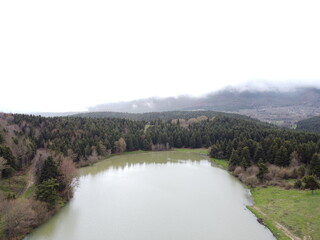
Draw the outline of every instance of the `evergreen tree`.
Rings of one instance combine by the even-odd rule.
[[[196,139],[194,134],[192,134],[190,139],[189,142],[189,147],[192,148],[196,148]]]
[[[44,181],[40,184],[37,186],[36,193],[36,199],[43,201],[48,203],[49,208],[53,208],[59,198],[59,195],[57,190],[59,186],[56,179],[55,178],[51,178]]]
[[[207,148],[211,146],[211,141],[209,136],[206,136],[205,146],[207,147]]]
[[[263,159],[265,159],[265,158],[262,147],[260,146],[259,145],[256,149],[255,154],[254,152],[254,157],[253,159],[255,163],[258,163],[261,159],[263,163]]]
[[[44,162],[44,164],[41,170],[39,177],[39,183],[41,183],[44,181],[48,180],[52,178],[57,179],[58,175],[59,176],[57,164],[56,164],[51,156],[49,156]]]
[[[243,150],[242,148],[240,159],[241,157],[241,161],[240,165],[245,168],[249,167],[250,165],[250,152],[248,147],[246,146],[247,147],[243,147]]]
[[[303,179],[304,184],[305,182],[305,188],[309,189],[312,191],[312,195],[314,191],[315,190],[320,188],[319,184],[316,180],[314,176],[305,176]]]
[[[266,165],[262,162],[262,158],[257,165],[259,169],[259,174],[258,172],[257,176],[262,182],[264,179],[265,174],[269,173],[268,172],[268,169]]]
[[[318,177],[320,177],[320,157],[318,153],[314,153],[314,154],[310,162],[310,166],[309,164],[310,169],[310,173],[315,176]]]
[[[279,166],[288,166],[289,164],[289,160],[290,162],[288,155],[287,149],[283,146],[281,146],[276,155],[275,160],[275,164]]]
[[[237,150],[233,149],[232,152],[232,153],[229,160],[229,170],[234,170],[234,168],[238,165],[239,165],[240,162],[239,157]]]
[[[175,147],[180,148],[182,147],[182,142],[180,136],[178,136],[176,140]]]

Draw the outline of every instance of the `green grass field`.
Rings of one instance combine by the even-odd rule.
[[[133,154],[146,153],[151,151],[137,150],[136,151],[124,152],[122,153],[128,155]]]
[[[29,198],[33,197],[36,191],[36,185],[34,184],[30,186],[21,196],[23,198]]]
[[[266,188],[256,188],[251,191],[254,198],[255,204],[263,213],[265,213],[272,222],[277,222],[281,224],[294,234],[302,239],[306,236],[310,236],[314,239],[320,239],[320,191],[315,191],[313,195],[309,190],[287,190],[270,186]],[[265,220],[265,218],[255,211],[252,212]],[[267,225],[271,230],[276,225],[271,223],[271,227]],[[289,238],[285,238],[276,235],[280,240]]]
[[[207,156],[208,152],[208,149],[206,148],[194,148],[196,149],[188,148],[175,148],[172,150],[179,152],[193,153],[206,154]]]
[[[19,176],[14,176],[8,179],[1,179],[0,182],[0,192],[5,195],[9,193],[10,193],[14,194],[18,196],[23,191],[26,186],[27,182],[27,175],[21,175]]]
[[[214,163],[225,169],[228,169],[229,164],[228,160],[222,159],[209,158],[214,162]]]

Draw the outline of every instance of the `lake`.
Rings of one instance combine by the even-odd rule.
[[[193,153],[171,152],[153,152],[149,153],[127,154],[116,156],[98,163],[90,167],[80,169],[79,185],[75,192],[73,199],[53,217],[27,237],[26,240],[86,240],[90,239],[99,240],[198,240],[268,240],[275,239],[269,230],[257,222],[256,217],[245,207],[252,204],[249,191],[235,178],[226,171],[214,165],[208,157]]]

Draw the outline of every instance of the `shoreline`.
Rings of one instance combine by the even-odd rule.
[[[289,230],[284,226],[274,220],[260,209],[260,208],[256,206],[256,200],[251,188],[247,185],[243,185],[248,188],[252,196],[253,202],[253,206],[246,206],[248,210],[250,210],[257,219],[261,219],[264,226],[268,228],[277,240],[303,240],[296,236]],[[185,152],[199,154],[208,156],[209,160],[216,164],[216,165],[229,172],[228,169],[228,161],[219,159],[211,158],[208,155],[208,149],[203,148],[199,149],[183,148],[174,148],[168,151]],[[49,220],[59,212],[71,199],[66,202],[61,206],[57,207],[54,212],[50,217],[36,227],[30,230],[29,232],[22,236],[17,238],[23,240],[33,231]],[[98,162],[102,161],[107,160],[115,156],[121,155],[132,154],[138,154],[147,153],[153,151],[143,151],[140,150],[136,151],[125,152],[121,154],[111,154],[110,156],[102,158],[95,162],[89,165],[88,166],[93,165]],[[24,194],[32,185],[25,189],[25,191],[18,197],[23,199]],[[87,167],[87,166],[83,166],[78,168],[83,168]],[[270,189],[270,186],[266,187]]]
[[[248,210],[250,210],[254,216],[258,219],[261,219],[264,226],[270,230],[274,237],[278,240],[302,240],[302,239],[293,234],[290,230],[281,224],[277,222],[272,219],[266,214],[259,209],[256,205],[255,200],[256,200],[254,194],[252,194],[252,190],[251,190],[250,186],[247,185],[243,183],[245,187],[249,190],[253,200],[253,205],[251,206],[246,206]],[[211,158],[209,157],[210,160],[223,169],[229,172],[228,169],[228,161],[219,159]],[[206,149],[194,149],[184,149],[183,151],[193,153],[197,153],[204,154],[205,150],[207,155],[208,150]],[[178,149],[178,151],[181,151],[181,150]],[[239,179],[238,180],[241,182]]]

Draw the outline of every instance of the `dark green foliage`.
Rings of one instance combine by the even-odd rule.
[[[250,154],[249,147],[246,146],[242,148],[241,151],[240,156],[239,156],[241,160],[240,165],[245,168],[249,167],[250,165]]]
[[[206,138],[205,143],[205,147],[208,148],[212,145],[211,141],[209,136],[206,136],[205,140]]]
[[[10,193],[6,194],[6,195],[5,199],[8,200],[12,200],[16,199],[16,194],[14,193]]]
[[[44,164],[40,173],[39,174],[39,183],[41,183],[45,181],[54,178],[55,180],[59,176],[57,164],[56,164],[51,156],[44,161]]]
[[[6,159],[7,160],[7,164],[14,169],[16,169],[15,157],[14,157],[10,148],[6,146],[0,145],[0,157],[2,157]]]
[[[56,179],[55,178],[51,178],[44,181],[40,184],[37,186],[36,193],[36,199],[48,203],[49,208],[53,208],[58,200],[59,198],[58,190],[59,184],[58,184]]]
[[[200,116],[206,116],[210,118],[217,116],[235,117],[242,119],[252,120],[251,118],[246,116],[242,115],[227,113],[212,111],[166,111],[162,112],[151,112],[141,113],[107,112],[96,112],[82,113],[73,115],[73,117],[94,118],[106,118],[125,119],[143,121],[155,121],[159,120],[168,121],[174,119],[184,119],[189,120],[187,119],[196,118]],[[179,125],[180,124],[179,120],[178,121]]]
[[[301,180],[299,179],[295,182],[294,187],[294,188],[298,189],[302,189],[303,188],[303,184]]]
[[[262,182],[264,179],[265,174],[269,173],[268,172],[268,169],[266,165],[261,161],[259,161],[259,163],[257,165],[259,169],[259,174],[258,172],[257,176]]]
[[[239,166],[247,167],[259,162],[276,164],[280,166],[288,166],[290,162],[290,154],[295,150],[301,158],[301,163],[308,166],[312,157],[320,148],[320,135],[286,130],[245,117],[207,112],[166,112],[159,113],[137,114],[139,121],[126,119],[65,117],[46,118],[38,116],[14,115],[14,122],[22,128],[22,132],[34,142],[35,149],[46,146],[51,150],[68,155],[70,149],[73,154],[72,158],[76,161],[88,159],[94,152],[102,156],[115,147],[114,143],[121,138],[125,139],[128,151],[139,150],[150,150],[152,145],[157,144],[180,148],[180,147],[193,148],[211,146],[211,157],[230,159],[230,169]],[[185,125],[180,121],[172,122],[171,119],[196,117],[201,114],[214,119],[193,122]],[[123,117],[131,118],[133,116],[124,114]]]
[[[304,184],[305,182],[305,187],[306,189],[310,189],[312,192],[313,194],[313,191],[320,188],[320,186],[315,177],[310,175],[311,176],[305,176],[303,179]]]
[[[238,165],[240,161],[239,160],[239,155],[237,150],[233,149],[232,153],[229,160],[229,170],[234,170],[234,168]]]
[[[320,116],[316,116],[308,119],[302,120],[297,123],[297,127],[296,129],[298,130],[310,132],[320,132]]]
[[[12,167],[8,167],[2,170],[2,178],[7,178],[12,177],[15,171]]]
[[[315,176],[320,177],[320,157],[318,153],[314,153],[314,154],[310,162],[310,166],[309,164],[310,169],[310,173]]]
[[[262,147],[260,146],[256,148],[253,160],[254,160],[255,164],[256,163],[260,161],[264,161],[262,160],[265,159],[264,153]]]
[[[0,133],[0,143],[1,145],[4,141],[3,135]]]
[[[148,151],[152,149],[151,148],[152,143],[150,139],[145,138],[143,141],[142,150]]]
[[[285,146],[281,146],[279,150],[277,151],[275,159],[275,164],[279,166],[288,166],[290,161],[289,160],[289,155],[286,147]]]
[[[181,138],[179,135],[176,139],[176,141],[174,145],[175,147],[180,148],[183,146],[181,139]],[[194,138],[192,141],[195,142]]]

